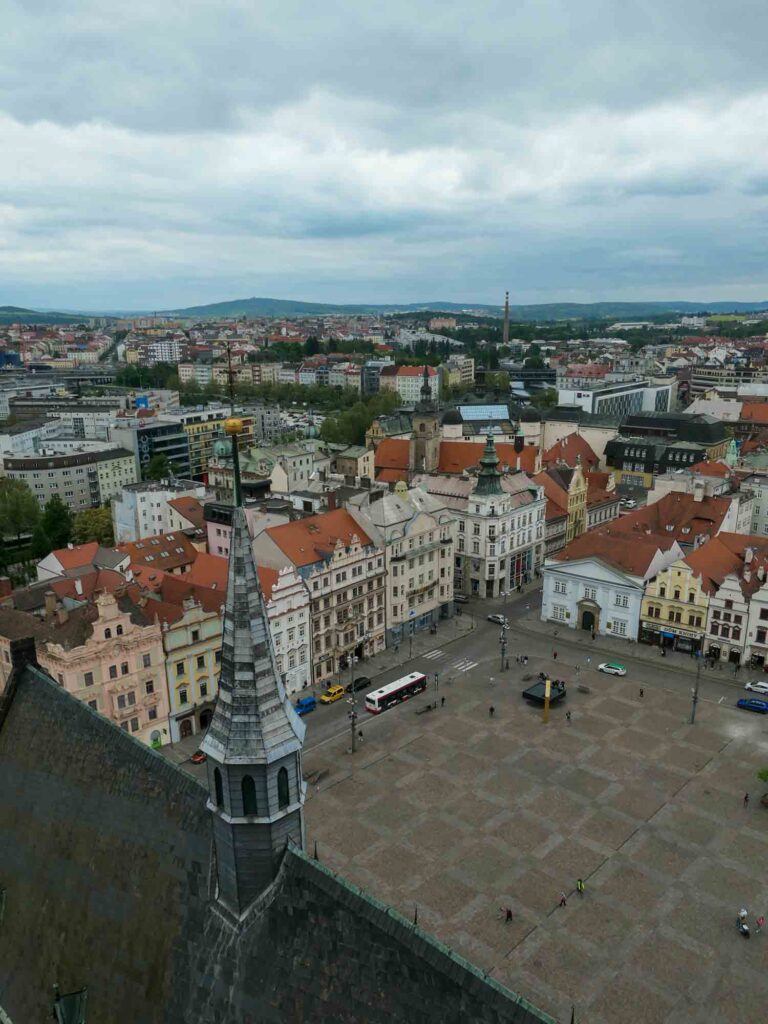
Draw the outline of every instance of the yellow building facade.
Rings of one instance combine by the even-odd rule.
[[[678,559],[647,583],[642,604],[639,640],[656,646],[693,653],[701,650],[706,630],[709,597],[702,586],[702,581],[684,559]]]

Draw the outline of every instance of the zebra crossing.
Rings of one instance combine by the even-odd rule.
[[[460,658],[450,663],[450,666],[458,672],[465,672],[477,666],[478,662],[465,658]],[[444,657],[446,652],[440,649],[435,649],[424,654],[422,657],[428,660],[436,661]],[[446,665],[443,670],[447,670],[448,666]]]

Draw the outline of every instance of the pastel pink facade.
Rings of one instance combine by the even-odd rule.
[[[157,623],[142,625],[133,622],[129,611],[122,611],[114,594],[101,593],[94,602],[96,617],[92,623],[92,634],[82,645],[68,648],[51,641],[38,644],[38,661],[69,693],[86,703],[136,738],[150,745],[159,746],[169,742],[169,707],[161,626]]]

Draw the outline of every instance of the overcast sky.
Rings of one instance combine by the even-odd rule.
[[[763,0],[578,0],[323,2],[250,0],[5,0],[0,41],[0,304],[66,308],[168,308],[254,295],[322,301],[401,302],[435,300],[502,302],[505,287],[516,302],[617,299],[768,299],[766,228],[768,187],[768,4]]]

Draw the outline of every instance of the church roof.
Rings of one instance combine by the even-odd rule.
[[[221,763],[266,764],[301,748],[306,726],[296,714],[289,702],[276,666],[264,600],[258,578],[250,535],[244,510],[238,506],[233,512],[229,571],[223,628],[221,667],[218,698],[212,720],[202,745],[203,750]]]
[[[242,1024],[247,1020],[275,1022],[365,1021],[376,1024],[434,1024],[470,1020],[478,1024],[555,1024],[552,1020],[406,920],[294,847],[287,849],[275,881],[244,924],[224,918],[213,897],[211,825],[204,788],[194,778],[75,699],[35,667],[16,672],[0,708],[0,872],[7,906],[0,934],[0,999],[11,1021],[36,1021],[51,1018],[54,982],[66,993],[88,988],[88,1021],[116,1024]]]

